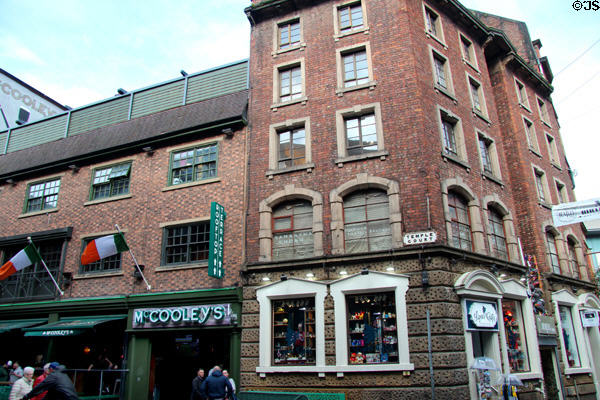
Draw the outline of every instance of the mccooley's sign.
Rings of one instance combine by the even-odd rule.
[[[204,326],[225,326],[232,325],[237,319],[237,314],[232,314],[230,304],[213,304],[211,305],[199,305],[175,307],[134,309],[132,326],[134,329],[153,328],[199,327]]]

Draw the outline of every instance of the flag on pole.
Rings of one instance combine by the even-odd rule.
[[[81,256],[81,264],[85,265],[116,254],[129,250],[129,248],[126,243],[124,237],[121,233],[105,236],[93,240],[88,243]]]
[[[0,268],[0,280],[4,280],[13,274],[37,262],[41,261],[41,258],[38,252],[35,248],[33,244],[28,244],[24,249],[20,251],[1,267]]]

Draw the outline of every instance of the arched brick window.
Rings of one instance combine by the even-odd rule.
[[[451,241],[451,245],[460,249],[472,251],[473,249],[473,243],[470,220],[468,206],[468,202],[461,195],[451,190],[448,194],[448,207],[452,234]]]
[[[344,219],[344,229],[345,247],[346,253],[355,253],[390,249],[392,245],[392,235],[389,217],[389,202],[387,193],[381,190],[361,190],[350,194],[344,197],[343,201]]]
[[[297,200],[283,203],[274,208],[272,215],[272,231],[273,235],[272,248],[272,260],[278,260],[304,258],[313,256],[313,249],[314,245],[312,228],[313,220],[313,208],[311,203],[306,200]]]
[[[578,262],[576,251],[576,243],[570,236],[567,241],[569,271],[572,277],[579,279],[581,278],[580,273],[580,266]]]

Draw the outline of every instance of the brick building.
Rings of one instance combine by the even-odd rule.
[[[71,369],[78,391],[86,395],[98,394],[99,366],[94,361],[99,354],[130,373],[102,373],[107,391],[128,399],[189,397],[189,385],[181,385],[181,379],[191,382],[200,366],[207,369],[218,363],[229,366],[233,376],[238,377],[240,338],[237,316],[241,316],[240,270],[243,259],[243,223],[246,147],[247,61],[183,77],[115,97],[0,133],[0,169],[1,227],[0,247],[4,263],[25,246],[30,236],[64,294],[60,295],[40,262],[0,281],[0,331],[3,335],[1,357],[29,365],[39,353],[46,360],[58,360]],[[79,260],[85,244],[94,238],[116,233],[118,225],[137,261],[145,266],[142,278],[128,252],[83,266]],[[212,201],[224,206],[226,214],[223,246],[225,273],[223,280],[207,276]],[[93,362],[94,371],[86,371]]]
[[[547,59],[540,56],[541,41],[531,41],[524,23],[465,9],[458,1],[278,1],[255,1],[245,10],[251,25],[249,128],[249,173],[241,369],[241,386],[253,390],[289,390],[345,393],[348,399],[403,399],[417,395],[449,399],[476,398],[483,370],[472,368],[480,357],[490,357],[500,370],[491,372],[493,384],[501,374],[515,374],[525,382],[520,398],[596,398],[600,349],[597,314],[600,305],[585,257],[584,237],[579,226],[554,227],[550,206],[574,200],[573,186],[552,101],[552,73]]]

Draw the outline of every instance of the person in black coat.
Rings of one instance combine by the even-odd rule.
[[[201,389],[202,382],[204,381],[204,374],[205,374],[203,369],[199,369],[197,373],[197,376],[193,379],[192,383],[192,387],[191,400],[206,400],[205,396],[202,394]]]
[[[212,370],[213,372],[202,382],[201,389],[202,394],[209,400],[222,400],[226,398],[226,393],[233,393],[233,388],[228,378],[223,375],[219,366],[215,366]]]
[[[46,391],[48,392],[44,400],[79,400],[78,396],[70,379],[63,371],[65,367],[56,362],[52,362],[49,367],[50,373],[46,378],[46,379],[39,384],[30,392],[21,399],[28,400],[37,395]]]

